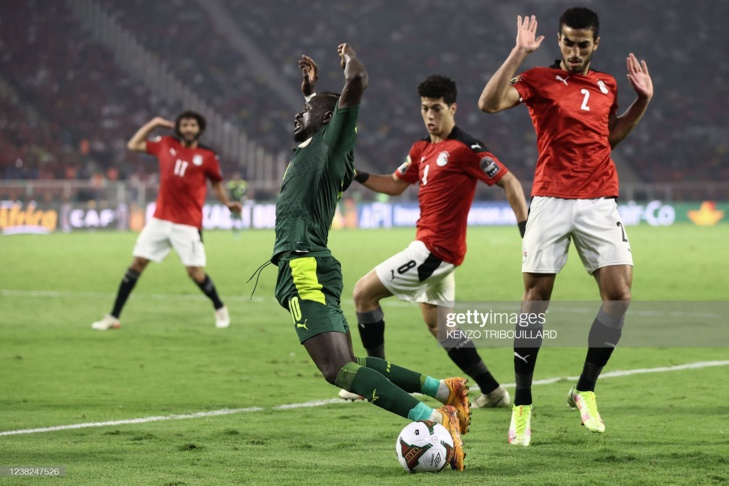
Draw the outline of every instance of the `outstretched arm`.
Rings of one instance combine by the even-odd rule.
[[[362,95],[368,84],[368,75],[366,70],[362,63],[357,59],[356,54],[352,47],[346,43],[338,45],[338,53],[340,57],[340,64],[344,71],[345,83],[340,97],[338,103],[340,109],[358,105],[360,103]]]
[[[518,91],[510,85],[510,81],[525,58],[532,52],[539,48],[544,36],[536,37],[537,21],[534,15],[530,17],[517,16],[517,31],[516,44],[502,65],[490,79],[484,88],[478,102],[479,110],[489,113],[494,113],[508,109],[516,105],[520,98]]]
[[[227,192],[221,181],[211,181],[211,187],[214,193],[220,202],[226,206],[230,211],[235,212],[240,214],[242,209],[242,204],[238,201],[234,201],[232,202],[229,200]]]
[[[653,95],[653,87],[651,78],[645,61],[639,62],[634,54],[631,52],[627,59],[628,78],[638,97],[621,116],[613,116],[610,121],[610,126],[609,141],[612,148],[619,144],[632,130],[639,122],[644,114]]]
[[[301,90],[303,95],[307,101],[315,94],[316,85],[318,81],[318,69],[316,63],[309,56],[303,55],[299,62],[299,67],[302,72],[303,77],[302,81]]]
[[[521,182],[510,172],[502,177],[497,184],[504,189],[506,197],[516,217],[520,232],[523,238],[528,212],[527,205]]]
[[[398,178],[395,174],[383,175],[367,174],[369,173],[357,171],[355,178],[356,180],[369,189],[379,193],[383,193],[392,196],[397,196],[403,193],[406,188],[411,184]]]
[[[146,153],[146,140],[150,133],[156,128],[161,127],[174,129],[174,123],[161,117],[155,117],[140,128],[127,143],[127,148],[132,151]]]

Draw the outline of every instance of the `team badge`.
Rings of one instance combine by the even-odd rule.
[[[499,166],[493,158],[486,156],[480,160],[480,166],[482,170],[489,178],[493,178],[500,170]]]
[[[203,163],[203,156],[198,154],[197,154],[193,156],[193,161],[192,161],[195,166],[201,166]]]
[[[442,151],[438,156],[436,162],[437,166],[441,167],[445,166],[448,162],[449,156],[449,152],[445,151]]]
[[[609,94],[609,91],[605,84],[602,80],[598,80],[598,84],[600,91],[604,94]]]
[[[409,167],[411,163],[411,157],[408,155],[405,161],[397,170],[400,174],[404,174],[407,170]]]
[[[523,76],[519,75],[512,78],[511,77],[510,84],[513,85],[521,81],[522,77]]]

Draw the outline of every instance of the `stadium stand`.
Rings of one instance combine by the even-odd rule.
[[[530,180],[536,155],[533,131],[526,110],[513,110],[492,117],[479,113],[475,103],[486,79],[496,69],[513,45],[515,21],[495,2],[410,0],[399,2],[376,0],[365,2],[312,0],[304,10],[293,0],[229,0],[224,6],[295,91],[300,77],[295,61],[305,52],[321,63],[320,89],[337,89],[342,81],[333,48],[341,41],[352,42],[370,71],[370,85],[362,106],[358,152],[367,157],[378,171],[389,172],[402,161],[411,142],[425,135],[420,118],[416,86],[427,74],[438,73],[453,77],[459,84],[458,124],[488,145],[521,179]],[[172,116],[180,108],[167,106],[160,96],[134,80],[74,19],[64,2],[0,2],[1,73],[18,95],[12,100],[0,93],[0,174],[4,178],[78,179],[146,177],[141,160],[125,151],[125,140],[152,115]],[[654,182],[729,180],[726,116],[722,105],[729,89],[729,61],[706,47],[721,36],[722,23],[705,23],[705,18],[727,18],[729,3],[700,1],[690,7],[679,0],[630,4],[630,17],[613,2],[594,0],[588,4],[601,14],[603,40],[592,67],[617,76],[621,90],[621,111],[634,97],[623,74],[625,56],[631,51],[648,60],[657,94],[640,127],[621,146],[617,155],[628,163],[643,180]],[[250,138],[270,151],[290,148],[293,113],[242,55],[229,48],[229,41],[195,0],[150,3],[139,0],[109,0],[102,4],[119,23],[231,123],[244,129]],[[553,36],[559,15],[567,2],[535,2],[529,11],[540,15],[540,29],[548,36],[542,49],[553,58],[558,55]],[[31,120],[23,108],[33,108],[41,120]]]

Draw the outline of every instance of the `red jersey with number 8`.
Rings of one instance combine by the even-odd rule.
[[[417,222],[417,230],[416,239],[423,242],[431,253],[440,259],[457,266],[462,263],[466,252],[466,232],[468,215],[474,198],[476,185],[479,180],[490,186],[497,183],[508,171],[483,143],[468,135],[456,126],[447,139],[437,143],[432,143],[429,137],[417,142],[412,146],[406,161],[395,172],[396,177],[411,184],[420,183],[419,193],[420,217]]]
[[[146,152],[158,158],[160,175],[159,190],[154,214],[154,218],[190,226],[202,228],[202,208],[205,200],[207,188],[207,179],[216,182],[223,180],[217,154],[207,147],[200,145],[196,148],[185,148],[176,137],[166,136],[146,141]]]
[[[611,154],[609,139],[609,120],[617,111],[617,83],[613,77],[604,73],[591,70],[585,75],[570,73],[561,69],[558,62],[549,67],[533,68],[515,77],[511,82],[520,95],[520,101],[527,106],[537,135],[538,157],[531,196],[545,196],[569,199],[590,199],[604,197],[617,197],[619,192],[618,176]]]

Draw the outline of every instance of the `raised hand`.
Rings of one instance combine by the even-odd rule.
[[[348,43],[343,43],[338,46],[338,53],[340,57],[340,66],[344,69],[347,61],[351,58],[356,58],[356,54],[354,50]]]
[[[299,67],[302,72],[303,78],[301,88],[302,93],[304,96],[308,96],[315,92],[317,81],[318,83],[318,69],[316,63],[309,56],[303,55],[299,61]]]
[[[536,32],[538,24],[536,18],[534,15],[522,18],[521,16],[517,16],[517,28],[516,47],[522,49],[527,53],[530,53],[539,48],[544,38],[544,34],[536,38]]]
[[[172,129],[176,128],[175,127],[175,123],[164,118],[158,116],[154,118],[153,117],[152,123],[153,123],[155,127],[162,127]]]
[[[653,95],[653,89],[652,80],[649,73],[646,62],[644,60],[639,62],[634,54],[631,52],[627,58],[627,68],[628,72],[627,76],[631,85],[639,97],[650,100]]]

